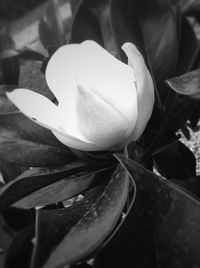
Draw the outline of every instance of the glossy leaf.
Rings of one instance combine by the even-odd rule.
[[[190,96],[191,98],[198,99],[200,98],[200,69],[198,69],[182,75],[178,77],[176,77],[166,80],[167,84],[176,92],[183,95]]]
[[[113,229],[121,215],[121,213],[126,202],[128,193],[129,185],[129,179],[124,169],[119,165],[111,179],[97,200],[91,207],[80,219],[68,232],[62,239],[59,244],[55,245],[54,250],[53,250],[43,266],[44,267],[60,267],[65,265],[70,264],[85,257],[93,252],[98,248]],[[40,266],[32,266],[35,267],[42,267]]]
[[[71,153],[69,153],[64,149],[53,146],[40,144],[35,142],[25,140],[17,138],[8,138],[1,134],[0,137],[0,159],[8,162],[9,163],[16,164],[21,166],[34,167],[41,167],[52,166],[63,165],[72,162],[77,158]]]
[[[64,200],[68,199],[85,191],[105,181],[105,178],[108,178],[112,171],[112,169],[102,169],[97,171],[91,172],[87,174],[80,174],[72,175],[71,177],[62,179],[57,182],[51,184],[32,193],[17,202],[13,204],[13,206],[26,209],[34,207],[39,207],[48,205],[54,203],[60,202]]]
[[[73,205],[65,208],[57,209],[45,209],[45,208],[37,210],[36,242],[36,244],[32,258],[32,268],[35,267],[39,268],[43,266],[46,260],[53,250],[55,246],[61,242],[63,238],[70,230],[90,208],[97,200],[100,193],[105,188],[105,184],[104,186],[97,187],[87,192],[81,200],[73,203]]]
[[[33,192],[52,183],[53,183],[81,171],[88,170],[88,167],[82,162],[75,162],[64,166],[47,170],[49,169],[31,169],[25,172],[14,180],[8,183],[0,189],[0,210],[4,209],[8,206],[24,197]]]
[[[145,268],[149,267],[176,268],[180,267],[183,268],[198,266],[200,262],[199,250],[200,250],[199,242],[200,236],[200,202],[175,184],[158,176],[147,170],[139,164],[118,154],[118,158],[128,170],[130,176],[135,180],[137,189],[136,198],[132,207],[123,224],[115,236],[96,258],[95,268],[100,267],[114,267],[118,268],[127,267],[141,267]]]
[[[165,149],[164,150],[154,154],[154,158],[155,164],[157,168],[161,175],[165,177],[170,179],[174,178],[182,180],[185,180],[190,177],[196,175],[196,160],[194,155],[191,150],[182,143],[178,141]]]

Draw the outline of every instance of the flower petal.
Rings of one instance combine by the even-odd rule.
[[[65,145],[71,147],[81,150],[100,150],[93,144],[79,139],[74,136],[69,135],[69,134],[62,130],[62,123],[63,119],[57,106],[44,96],[30,90],[26,89],[18,89],[7,93],[8,98],[19,108],[19,110],[32,120],[42,126],[52,130],[53,134]]]
[[[62,102],[66,107],[66,112],[71,110],[71,103],[75,103],[76,92],[77,94],[75,80],[77,76],[77,67],[81,61],[80,48],[79,50],[80,45],[76,44],[70,44],[61,47],[53,54],[49,61],[47,65],[46,72],[46,77],[47,83],[49,87],[56,97],[60,105]]]
[[[130,134],[130,128],[129,123],[126,118],[115,109],[111,104],[107,102],[91,90],[86,88],[82,85],[78,85],[79,93],[77,99],[77,108],[79,124],[78,125],[81,132],[85,137],[93,142],[98,146],[105,149],[114,149],[115,145],[118,150],[121,145],[121,149],[125,145]]]
[[[152,79],[148,69],[147,68],[142,55],[140,53],[134,44],[127,42],[129,43],[125,43],[122,47],[123,50],[126,54],[128,58],[129,62],[129,64],[133,69],[136,79],[136,86],[138,102],[138,118],[132,136],[134,141],[138,139],[142,134],[151,115],[153,109],[154,101],[154,87]]]
[[[11,92],[7,92],[7,96],[18,108],[21,111],[28,117],[33,120],[38,122],[45,126],[50,126],[54,128],[59,128],[61,124],[59,117],[58,109],[57,106],[48,99],[42,95],[27,89],[15,89],[15,90]]]
[[[111,104],[121,113],[125,116],[133,130],[137,117],[137,98],[135,84],[135,79],[134,74],[131,67],[118,60],[107,51],[95,42],[93,41],[85,41],[81,43],[82,57],[82,61],[79,65],[79,79],[88,87],[99,96]]]

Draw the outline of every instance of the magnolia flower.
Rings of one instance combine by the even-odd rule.
[[[154,101],[154,89],[152,79],[142,56],[133,43],[125,43],[122,47],[128,58],[128,64],[125,64],[117,59],[94,41],[85,41],[80,44],[71,44],[60,47],[51,58],[46,69],[46,76],[47,84],[58,100],[57,106],[44,96],[27,89],[17,89],[7,94],[8,98],[28,117],[37,123],[51,130],[56,137],[65,145],[75,149],[87,151],[116,150],[123,148],[131,140],[135,141],[141,136],[150,117],[152,112]]]

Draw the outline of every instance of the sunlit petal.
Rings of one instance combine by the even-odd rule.
[[[77,67],[79,79],[94,92],[113,105],[120,112],[124,115],[132,127],[134,128],[135,123],[137,118],[137,99],[135,87],[135,79],[134,74],[130,66],[123,63],[117,59],[109,53],[94,41],[86,41],[81,44],[82,56],[82,60]]]
[[[57,106],[44,96],[27,89],[18,89],[7,93],[8,98],[17,106],[19,110],[32,120],[41,125],[51,130],[58,139],[66,145],[70,147],[77,148],[83,148],[87,149],[88,146],[91,149],[100,150],[93,144],[84,140],[77,139],[76,133],[72,133],[73,129],[71,129],[71,135],[65,131],[64,131],[62,126],[63,122],[63,116],[60,112]]]
[[[140,137],[143,132],[150,117],[153,109],[154,99],[154,88],[152,79],[148,69],[147,68],[143,58],[134,44],[130,43],[125,43],[122,47],[128,58],[129,62],[129,64],[133,69],[136,79],[136,86],[138,102],[138,117],[133,133],[133,139],[136,140]]]
[[[79,95],[78,93],[77,101],[78,123],[79,129],[84,136],[85,137],[96,144],[98,146],[109,149],[109,148],[121,143],[127,140],[127,138],[130,134],[130,126],[128,120],[109,103],[103,99],[97,94],[86,88],[82,85],[78,85]]]

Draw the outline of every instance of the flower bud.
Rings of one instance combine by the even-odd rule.
[[[55,52],[49,61],[46,71],[46,76],[47,84],[58,100],[58,107],[44,96],[26,89],[17,89],[7,94],[8,97],[24,114],[37,123],[51,130],[56,137],[64,144],[75,149],[87,151],[114,150],[118,150],[124,147],[128,142],[137,140],[142,134],[151,115],[154,102],[154,89],[152,79],[142,56],[133,43],[125,43],[122,47],[128,58],[128,64],[125,64],[114,57],[98,44],[93,41],[86,41],[80,44],[73,44],[62,46]]]

